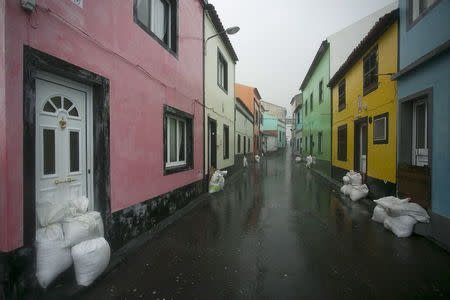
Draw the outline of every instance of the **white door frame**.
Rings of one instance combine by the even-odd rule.
[[[69,88],[81,91],[86,93],[86,156],[87,196],[89,199],[89,211],[94,210],[95,199],[94,198],[94,176],[93,135],[93,91],[91,86],[87,85],[65,78],[49,73],[43,71],[39,71],[36,73],[35,80],[39,79],[51,82],[52,83],[62,85]],[[36,186],[38,186],[39,177],[34,173]],[[35,151],[36,156],[38,151]],[[36,157],[36,160],[40,158]]]

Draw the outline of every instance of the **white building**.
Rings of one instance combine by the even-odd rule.
[[[234,165],[235,147],[234,143],[235,121],[235,66],[238,59],[234,50],[217,13],[213,5],[207,4],[205,11],[204,33],[205,47],[205,70],[204,74],[205,96],[205,172],[209,174],[211,169],[222,169],[230,167]]]
[[[235,103],[235,162],[236,166],[242,166],[243,155],[247,155],[248,160],[250,158],[248,154],[250,153],[250,157],[253,152],[253,145],[252,141],[254,121],[252,113],[248,109],[244,103],[240,98],[236,98]]]

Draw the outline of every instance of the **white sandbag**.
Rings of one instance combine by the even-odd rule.
[[[245,169],[248,165],[248,162],[246,157],[244,155],[243,160],[243,166]]]
[[[88,198],[84,196],[80,196],[82,197],[73,197],[69,202],[70,217],[71,216],[77,216],[86,213],[88,208],[89,202]]]
[[[310,168],[313,163],[313,159],[311,155],[310,155],[306,157],[306,167]]]
[[[36,231],[36,276],[41,287],[45,288],[60,274],[69,268],[72,264],[72,259],[70,249],[65,243],[63,231],[60,224],[52,224]]]
[[[349,177],[352,185],[357,186],[363,185],[362,184],[362,178],[361,174],[352,170],[345,175]]]
[[[107,268],[110,258],[110,247],[107,241],[103,237],[82,242],[73,247],[72,248],[71,252],[74,264],[76,280],[79,285],[88,286]]]
[[[342,186],[341,189],[340,189],[343,194],[348,196],[348,194],[349,196],[353,188],[351,184],[346,184]]]
[[[225,182],[224,176],[227,175],[227,171],[216,170],[209,183],[209,193],[211,194],[223,190]]]
[[[384,227],[389,230],[390,230],[398,237],[408,237],[412,234],[413,228],[417,221],[413,218],[409,216],[401,216],[395,217],[387,216],[384,222]]]
[[[59,197],[58,199],[50,193],[43,193],[40,198],[36,202],[36,211],[37,217],[39,224],[43,227],[62,221],[69,213],[68,204],[68,199],[64,198],[60,199]]]
[[[391,204],[386,206],[385,208],[387,212],[389,215],[394,217],[401,216],[409,216],[413,218],[419,222],[425,223],[429,223],[430,218],[426,210],[416,203],[402,203],[398,204]]]
[[[260,156],[259,155],[255,155],[255,157],[254,157],[256,162],[259,163],[260,161]]]
[[[382,206],[378,205],[374,208],[372,219],[372,220],[376,222],[381,223],[383,224],[385,220],[388,216],[387,212],[385,210]]]
[[[298,156],[294,159],[296,160],[294,161],[298,163],[302,161],[301,157]]]
[[[388,196],[375,200],[374,201],[374,202],[386,209],[387,208],[394,204],[399,204],[408,203],[410,200],[410,198],[400,199],[393,196]]]
[[[62,223],[66,242],[68,246],[73,246],[83,241],[89,240],[105,236],[104,235],[104,232],[102,220],[100,213],[93,211],[76,217],[72,217],[64,219]]]
[[[352,185],[352,189],[349,195],[350,199],[353,201],[357,201],[364,198],[368,195],[369,191],[368,187],[364,184],[365,185],[356,186]]]
[[[350,184],[351,182],[351,180],[349,176],[345,175],[344,177],[343,175],[343,183],[346,184]]]

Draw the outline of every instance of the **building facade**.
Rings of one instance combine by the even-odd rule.
[[[371,197],[377,198],[389,195],[395,195],[396,173],[396,118],[396,83],[386,74],[394,74],[397,70],[398,36],[398,8],[382,17],[374,26],[350,55],[346,61],[330,80],[329,85],[332,90],[333,107],[332,108],[333,131],[332,159],[333,177],[339,181],[350,170],[356,170],[363,174],[364,181],[369,187]]]
[[[330,89],[326,86],[330,76],[329,72],[330,68],[330,49],[328,41],[324,40],[322,43],[300,88],[303,96],[303,148],[306,155],[310,155],[316,158],[316,163],[314,167],[318,169],[325,174],[331,175],[331,102]]]
[[[264,137],[263,145],[264,145],[263,152],[272,152],[286,147],[286,125],[284,121],[277,118],[277,117],[267,113],[263,113],[263,124],[262,129]]]
[[[282,121],[285,122],[287,114],[287,112],[286,108],[266,101],[261,101],[261,103],[264,108],[264,112],[276,117],[277,118]]]
[[[236,83],[235,90],[236,97],[241,99],[250,111],[252,112],[254,121],[254,132],[252,140],[253,146],[253,154],[258,156],[261,152],[261,132],[260,127],[262,123],[262,112],[261,97],[259,92],[257,88],[244,85]]]
[[[292,153],[295,155],[303,155],[302,146],[302,142],[303,114],[302,108],[303,106],[303,94],[301,93],[295,96],[294,96],[291,102],[292,104],[292,109],[293,113],[292,120],[293,118],[292,139],[291,143],[292,145]]]
[[[400,0],[400,41],[399,72],[392,77],[398,84],[398,102],[399,120],[397,142],[398,140],[398,195],[410,197],[412,201],[416,202],[428,209],[431,219],[431,226],[423,234],[429,236],[450,248],[450,199],[448,195],[448,178],[450,178],[450,119],[450,51],[450,1],[420,1]]]
[[[0,294],[9,299],[25,299],[36,288],[35,235],[38,228],[36,207],[42,204],[43,199],[58,201],[71,195],[88,197],[90,210],[100,211],[104,221],[105,235],[114,253],[132,239],[150,229],[203,192],[203,123],[203,18],[204,2],[199,0],[171,1],[161,10],[152,10],[152,18],[148,13],[150,0],[132,1],[84,1],[80,7],[72,1],[49,0],[39,1],[33,12],[22,8],[19,1],[0,1],[0,174]],[[157,20],[151,24],[150,18]]]
[[[214,38],[207,39],[225,30],[219,17],[213,5],[207,4],[205,11],[204,33],[205,45],[205,71],[204,75],[205,93],[205,170],[205,174],[211,174],[211,170],[229,168],[233,166],[235,155],[234,134],[235,130],[234,126],[235,104],[235,66],[238,59],[228,37],[225,33],[220,34]]]
[[[236,98],[235,103],[235,134],[234,138],[235,140],[235,165],[239,167],[243,165],[243,157],[253,153],[253,144],[252,142],[254,122],[252,113],[251,112],[240,98]]]

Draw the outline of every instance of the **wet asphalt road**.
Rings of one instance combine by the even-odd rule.
[[[424,238],[416,236],[406,239],[398,239],[381,225],[370,220],[371,214],[366,206],[340,199],[331,189],[326,182],[299,165],[293,164],[289,155],[279,154],[271,157],[265,157],[261,164],[228,182],[224,191],[213,195],[182,218],[159,233],[149,242],[128,258],[126,262],[88,289],[79,299],[326,299],[408,299],[440,297],[450,299],[450,254]]]

